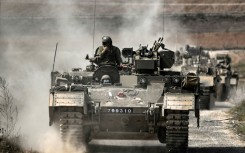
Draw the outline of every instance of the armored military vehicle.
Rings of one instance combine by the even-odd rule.
[[[229,99],[229,95],[232,89],[236,89],[238,85],[239,75],[237,71],[232,71],[231,65],[231,57],[227,54],[217,54],[216,57],[216,64],[217,62],[216,69],[217,78],[216,91],[217,100],[220,101],[224,101],[228,99]]]
[[[122,55],[129,60],[123,67],[117,67],[110,65],[104,65],[97,67],[92,63],[83,70],[78,68],[69,73],[51,72],[51,84],[49,104],[49,109],[50,125],[55,126],[60,130],[61,138],[65,141],[69,141],[82,142],[86,144],[92,139],[143,139],[152,140],[157,139],[162,143],[166,143],[166,148],[168,152],[173,152],[177,151],[186,152],[188,148],[188,136],[189,112],[194,110],[197,121],[197,126],[199,126],[199,110],[198,106],[199,96],[199,79],[195,74],[191,73],[184,75],[180,72],[175,72],[168,70],[174,64],[174,52],[165,48],[162,42],[163,38],[159,38],[149,50],[147,46],[142,46],[134,52],[132,48],[123,48]]]
[[[199,106],[200,104],[200,109],[210,109],[214,106],[215,100],[215,81],[216,77],[215,68],[215,60],[211,58],[210,59],[209,53],[205,51],[200,47],[192,47],[188,45],[185,48],[185,52],[182,52],[182,54],[177,54],[176,60],[177,59],[182,59],[178,60],[177,64],[181,66],[181,69],[182,73],[186,74],[191,72],[194,73],[200,77],[200,101]]]

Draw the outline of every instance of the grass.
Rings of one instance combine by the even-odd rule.
[[[10,138],[0,137],[0,153],[38,153],[34,151],[30,151],[24,150],[19,146],[17,142],[21,141],[17,138],[12,138],[12,139]]]
[[[0,138],[0,153],[5,153],[9,152],[14,153],[21,153],[21,151],[20,147],[11,141],[5,138]]]
[[[245,121],[245,100],[243,101],[238,105],[232,109],[233,115],[238,121]]]
[[[231,113],[236,121],[235,123],[236,131],[237,131],[239,135],[241,135],[244,139],[245,141],[245,100],[243,100],[240,104],[231,109],[230,113]]]

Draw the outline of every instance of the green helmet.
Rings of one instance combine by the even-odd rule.
[[[102,42],[103,46],[104,44],[108,44],[112,45],[112,39],[108,36],[103,36],[102,38]]]

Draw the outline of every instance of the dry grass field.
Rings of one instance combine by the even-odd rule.
[[[120,0],[97,0],[97,13],[103,16],[124,16],[139,15],[149,9],[154,9],[154,5],[157,4],[159,8],[158,11],[159,14],[165,13],[166,14],[195,14],[199,13],[210,14],[243,14],[245,11],[245,5],[244,1],[240,0],[213,0],[215,1],[207,0],[150,0],[134,0],[130,1]],[[63,0],[56,2],[48,0],[40,1],[24,0],[20,1],[16,0],[1,0],[1,16],[10,16],[14,17],[23,16],[36,17],[34,16],[50,17],[54,15],[53,13],[61,11],[65,9],[71,12],[75,16],[88,16],[93,15],[94,1],[84,0],[80,1],[76,0],[67,1]],[[77,8],[74,12],[73,8]],[[52,7],[53,4],[56,7]]]

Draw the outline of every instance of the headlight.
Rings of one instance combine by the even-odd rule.
[[[174,81],[172,82],[176,84],[180,83],[180,78],[178,77],[173,77],[172,81]]]
[[[82,78],[81,76],[73,76],[73,83],[75,83],[76,84],[81,82]]]
[[[74,81],[77,82],[80,80],[79,76],[74,76]]]
[[[139,79],[139,83],[142,84],[147,84],[147,79],[143,77]]]

